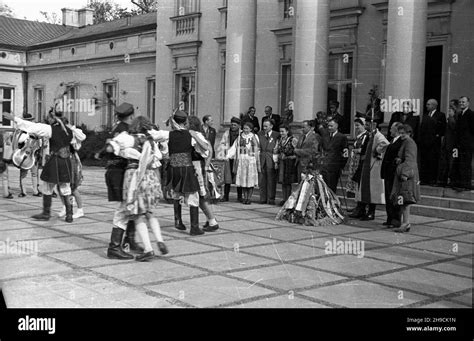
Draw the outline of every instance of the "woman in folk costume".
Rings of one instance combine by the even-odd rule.
[[[162,155],[158,145],[148,133],[154,127],[148,118],[141,116],[134,119],[130,126],[129,132],[123,132],[109,142],[109,144],[113,149],[114,154],[128,159],[127,169],[124,178],[123,196],[125,208],[125,219],[136,221],[136,230],[140,238],[144,245],[144,251],[134,259],[138,261],[146,261],[154,258],[155,255],[148,235],[147,224],[150,226],[157,240],[158,248],[162,254],[167,254],[168,250],[164,243],[159,222],[151,210],[159,204],[159,199],[163,197],[160,178],[158,170],[161,164]]]
[[[298,142],[296,138],[291,133],[289,125],[281,125],[279,129],[280,135],[274,153],[278,158],[278,163],[276,163],[278,168],[278,182],[282,184],[283,201],[281,201],[279,206],[283,206],[290,196],[292,188],[292,184],[295,184],[299,182],[297,171],[295,149]]]
[[[356,137],[349,162],[349,171],[348,178],[349,180],[346,185],[346,191],[349,193],[354,193],[356,198],[357,204],[354,210],[349,216],[351,218],[360,218],[365,215],[365,204],[360,201],[360,183],[362,170],[362,166],[364,162],[367,148],[370,137],[370,133],[366,129],[366,120],[362,117],[357,117],[354,121],[354,129]]]
[[[242,188],[243,192],[243,204],[250,205],[254,187],[258,185],[258,174],[261,172],[259,150],[259,140],[257,135],[253,133],[253,124],[250,122],[244,122],[243,130],[228,151],[227,156],[228,159],[234,158],[234,162],[233,165],[236,176],[236,186]]]
[[[190,235],[201,235],[205,232],[199,228],[199,195],[200,185],[192,161],[192,155],[195,150],[195,146],[200,144],[201,140],[195,137],[197,132],[187,130],[188,116],[186,112],[180,111],[175,111],[169,121],[173,130],[169,134],[169,139],[168,144],[170,163],[167,169],[167,182],[166,187],[172,192],[174,203],[175,228],[182,231],[186,230],[186,226],[182,223],[181,208],[183,203],[190,207],[190,217],[191,222]],[[205,151],[206,145],[202,146],[204,157],[208,157],[209,150]]]
[[[420,199],[419,175],[417,161],[417,146],[412,137],[413,135],[413,131],[411,126],[407,124],[404,125],[399,127],[398,131],[400,135],[400,139],[403,141],[398,154],[398,158],[396,159],[397,167],[391,195],[392,203],[400,207],[402,218],[402,226],[393,230],[399,233],[409,232],[411,227],[410,220],[410,204],[416,204]]]
[[[198,150],[202,153],[207,153],[209,157],[205,158],[198,152],[194,152],[192,156],[193,164],[200,187],[199,194],[199,206],[205,215],[207,219],[206,223],[204,224],[203,231],[208,232],[213,232],[219,229],[219,226],[209,201],[210,198],[218,198],[219,194],[217,190],[212,170],[210,164],[212,157],[212,148],[210,143],[200,131],[200,120],[195,116],[188,116],[188,129],[194,132],[193,137],[198,142],[194,148]],[[205,148],[201,148],[201,146],[205,146]]]
[[[241,120],[236,117],[232,117],[230,129],[224,132],[219,145],[217,149],[216,158],[218,160],[225,160],[224,165],[224,195],[222,201],[229,201],[229,193],[230,195],[231,184],[235,183],[235,179],[236,175],[233,171],[235,170],[234,163],[234,159],[227,158],[227,154],[229,150],[240,135]],[[242,188],[237,186],[237,193],[238,201],[242,203]]]
[[[40,177],[43,182],[43,213],[32,216],[33,219],[46,221],[50,219],[51,215],[52,194],[55,186],[58,186],[59,192],[63,197],[66,207],[66,222],[72,223],[73,219],[71,189],[72,166],[70,160],[70,146],[73,136],[72,130],[64,124],[63,113],[54,109],[51,109],[47,118],[49,124],[29,122],[11,114],[4,113],[4,117],[10,119],[16,123],[17,128],[40,137],[44,137],[49,139],[50,152],[48,161],[44,165],[43,170]]]
[[[324,226],[341,224],[344,220],[344,212],[337,196],[327,185],[324,181],[320,171],[320,163],[318,159],[308,164],[305,172],[301,174],[301,181],[297,187],[290,196],[276,216],[276,220],[286,220],[292,223],[300,224],[308,226]]]
[[[364,204],[368,205],[368,211],[364,211],[361,220],[367,221],[375,219],[375,210],[377,204],[385,205],[385,193],[384,182],[380,175],[381,173],[382,162],[385,151],[389,144],[388,140],[385,137],[377,128],[377,123],[371,121],[371,127],[370,136],[365,155],[365,159],[362,166],[360,185],[360,200],[358,196],[356,199]]]

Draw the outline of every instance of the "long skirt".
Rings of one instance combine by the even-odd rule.
[[[141,182],[137,184],[137,178],[138,172],[134,169],[130,169],[125,172],[123,196],[126,200],[126,204],[127,212],[131,219],[136,218],[137,216],[146,214],[152,211],[152,209],[158,206],[159,202],[163,195],[160,178],[160,174],[158,169],[147,169]]]
[[[257,162],[256,157],[253,157],[245,155],[241,155],[239,159],[236,176],[236,187],[242,187],[249,188],[254,187],[258,185],[258,173]]]

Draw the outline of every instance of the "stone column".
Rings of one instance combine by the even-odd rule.
[[[423,113],[423,106],[425,66],[427,14],[427,0],[389,0],[387,38],[386,74],[384,99],[393,104],[397,102],[393,100],[411,99],[416,101],[415,106],[418,115]],[[389,111],[385,115],[385,122],[389,122],[391,114],[394,110]]]
[[[329,0],[298,0],[297,4],[296,13],[295,52],[294,95],[294,122],[300,122],[308,119],[312,119],[317,111],[326,111],[327,107],[328,77],[329,39],[329,23],[330,19]]]
[[[226,69],[225,92],[225,103],[224,122],[228,123],[233,116],[239,116],[239,113],[246,112],[249,107],[254,105],[255,83],[256,32],[256,0],[228,0],[228,16],[226,46]]]

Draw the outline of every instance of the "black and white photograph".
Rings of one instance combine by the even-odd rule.
[[[0,0],[0,303],[5,329],[18,336],[69,336],[60,313],[72,314],[67,323],[79,318],[101,319],[102,311],[113,311],[116,316],[145,316],[151,323],[170,310],[227,311],[253,313],[261,311],[339,316],[339,322],[396,312],[402,314],[384,327],[384,335],[473,339],[474,335],[466,314],[472,315],[474,219],[474,0]]]

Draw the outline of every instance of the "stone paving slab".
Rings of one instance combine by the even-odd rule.
[[[69,224],[56,217],[61,205],[58,199],[53,199],[53,218],[47,222],[31,221],[29,216],[40,212],[43,199],[30,196],[18,198],[18,170],[10,166],[11,189],[15,196],[12,200],[0,199],[0,275],[0,282],[8,307],[65,308],[168,308],[197,307],[262,308],[309,308],[354,307],[381,308],[410,307],[447,308],[472,307],[472,224],[429,217],[411,216],[412,230],[407,234],[396,234],[380,225],[386,218],[381,210],[374,221],[348,220],[340,226],[304,226],[274,219],[280,207],[260,204],[245,205],[235,202],[235,190],[231,191],[231,201],[213,205],[221,230],[196,237],[189,236],[189,211],[183,208],[183,218],[188,230],[183,232],[174,229],[173,206],[163,202],[154,211],[160,222],[165,241],[170,251],[166,256],[159,255],[154,236],[150,234],[157,257],[150,262],[110,260],[105,256],[112,226],[113,213],[118,204],[107,202],[103,168],[85,168],[82,192],[86,216]],[[358,258],[347,250],[337,255],[327,254],[326,243],[335,241],[364,241],[363,257]],[[12,243],[28,242],[29,247],[17,254],[5,249],[7,238]],[[200,213],[200,226],[206,221]]]

